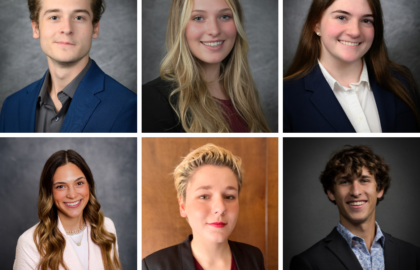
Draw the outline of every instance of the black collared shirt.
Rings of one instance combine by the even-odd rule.
[[[36,112],[36,117],[35,132],[60,132],[63,123],[71,102],[78,86],[88,71],[92,64],[92,60],[90,58],[88,62],[82,71],[61,91],[57,95],[58,98],[62,105],[60,111],[56,112],[55,107],[49,92],[48,87],[51,82],[50,73],[48,70],[39,94]]]

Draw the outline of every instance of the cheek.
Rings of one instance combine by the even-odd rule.
[[[56,190],[52,190],[54,191],[52,193],[54,202],[58,202],[57,203],[61,201],[62,200],[64,196],[63,197],[63,192],[61,192]]]
[[[235,25],[233,21],[225,25],[223,29],[225,34],[226,35],[230,37],[236,37],[237,33],[237,30]]]
[[[189,43],[193,41],[196,41],[200,39],[202,30],[201,27],[195,25],[187,24],[186,30],[185,33],[188,44]]]
[[[375,28],[368,28],[370,29],[366,29],[364,32],[364,35],[367,41],[369,41],[370,44],[372,44],[374,39],[375,34],[374,29]]]

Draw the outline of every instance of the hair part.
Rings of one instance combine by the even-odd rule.
[[[83,173],[89,185],[89,200],[83,212],[83,217],[91,226],[91,239],[100,247],[105,270],[115,270],[122,269],[116,248],[116,236],[105,229],[104,222],[104,216],[100,209],[101,206],[96,198],[95,191],[95,185],[92,173],[84,159],[76,152],[72,150],[62,150],[53,154],[47,161],[44,166],[41,176],[40,181],[38,203],[38,217],[40,221],[34,232],[33,238],[41,258],[37,270],[58,270],[60,265],[65,269],[69,270],[64,261],[63,257],[66,241],[64,237],[58,228],[58,211],[53,198],[53,178],[55,173],[58,168],[69,163],[76,165]]]
[[[389,174],[390,167],[381,156],[375,154],[371,148],[363,145],[359,146],[355,146],[345,145],[342,149],[335,153],[328,162],[324,170],[321,174],[319,178],[323,186],[324,191],[327,195],[328,190],[334,194],[334,187],[339,176],[344,176],[349,177],[354,176],[361,177],[363,168],[366,168],[375,179],[377,192],[383,190],[384,192],[382,197],[377,199],[377,204],[384,199],[386,193],[390,186],[391,178]],[[333,200],[329,200],[335,204],[337,203]]]
[[[363,57],[366,63],[370,76],[374,76],[381,87],[389,91],[405,102],[410,107],[416,118],[420,127],[420,116],[417,102],[419,101],[419,89],[415,81],[413,76],[407,68],[395,63],[390,60],[384,38],[384,30],[383,15],[380,0],[367,0],[372,12],[374,19],[374,26],[375,36],[371,47]],[[327,8],[332,5],[335,0],[313,0],[301,33],[299,43],[294,57],[290,66],[285,75],[284,80],[293,80],[302,78],[311,72],[315,67],[321,57],[321,47],[322,49],[321,38],[314,31],[315,27],[321,20]]]
[[[185,201],[186,197],[186,192],[188,184],[197,169],[204,165],[211,165],[223,167],[227,167],[232,170],[237,180],[238,186],[238,192],[239,194],[242,186],[242,175],[241,166],[242,162],[240,158],[234,155],[229,151],[213,144],[206,144],[190,152],[176,168],[173,173],[176,191],[177,190],[177,198]]]
[[[185,30],[190,18],[193,7],[193,0],[172,0],[167,29],[166,40],[167,53],[160,65],[160,78],[173,83],[175,88],[170,95],[170,104],[178,116],[184,130],[188,132],[230,132],[230,127],[221,108],[223,104],[212,97],[208,89],[209,82],[204,79],[204,72],[198,61],[191,53],[185,35]],[[270,131],[261,107],[258,91],[253,80],[247,59],[248,49],[248,41],[243,26],[243,16],[242,9],[238,0],[226,0],[227,5],[231,8],[237,31],[237,37],[233,48],[229,55],[222,61],[219,80],[222,82],[225,93],[229,97],[238,113],[247,124],[251,132],[266,132]]]
[[[92,23],[94,25],[100,21],[102,15],[105,11],[106,7],[105,0],[90,0],[91,2],[91,9],[93,14]],[[41,1],[43,0],[28,0],[28,6],[30,14],[30,19],[38,25],[39,25],[39,18],[41,7]]]

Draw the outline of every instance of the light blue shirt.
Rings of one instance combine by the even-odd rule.
[[[339,222],[337,228],[338,232],[342,235],[356,256],[360,264],[364,270],[385,270],[384,254],[384,250],[385,238],[381,231],[379,226],[376,222],[376,234],[374,240],[372,244],[370,253],[363,238],[357,236],[353,234]]]

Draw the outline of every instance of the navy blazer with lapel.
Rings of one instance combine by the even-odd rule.
[[[322,73],[318,64],[310,73],[301,79],[285,81],[283,89],[283,132],[356,132]],[[382,132],[417,132],[419,131],[415,116],[409,106],[399,98],[392,93],[384,89],[379,86],[373,73],[369,71],[369,79],[377,107],[382,128]]]
[[[96,64],[92,59],[92,65],[80,83],[74,95],[64,121],[60,132],[137,132],[137,95],[107,75]],[[47,72],[44,77],[10,96],[4,101],[0,117],[0,132],[35,132],[36,109],[39,93]]]
[[[160,250],[146,257],[142,261],[142,270],[196,270],[190,243],[192,239],[192,234],[185,241],[180,244]],[[239,270],[264,270],[264,259],[260,250],[253,246],[247,244],[231,241],[229,239],[229,245],[238,269]]]
[[[290,266],[290,270],[363,270],[356,256],[348,244],[335,227],[331,233],[327,237],[320,241],[310,248],[302,253],[293,257]],[[385,265],[385,270],[420,270],[420,248],[406,242],[393,237],[388,234],[383,232],[385,239],[384,253]]]

